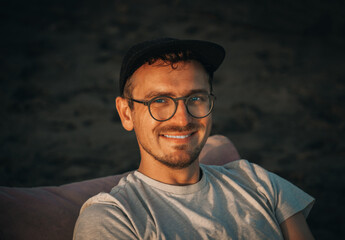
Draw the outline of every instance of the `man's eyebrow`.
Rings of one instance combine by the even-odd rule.
[[[177,97],[176,95],[171,92],[154,91],[151,91],[153,92],[149,92],[146,96],[145,94],[145,99],[151,99],[155,97],[162,96],[164,96]],[[196,93],[209,93],[209,91],[205,89],[194,89],[192,90],[187,92],[184,96],[187,96]],[[178,96],[178,97],[182,97],[183,96]]]
[[[165,92],[151,91],[153,92],[149,92],[146,96],[145,94],[145,99],[151,99],[155,97],[162,96],[170,96],[174,95],[170,92]]]

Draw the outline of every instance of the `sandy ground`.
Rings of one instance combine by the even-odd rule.
[[[345,77],[344,44],[345,36],[344,1],[317,2],[313,1],[205,1],[154,1],[115,0],[85,1],[16,1],[1,3],[0,12],[1,19],[0,94],[1,103],[0,112],[0,185],[28,187],[46,185],[56,185],[119,173],[136,168],[140,159],[133,133],[127,133],[122,128],[114,108],[114,99],[118,93],[117,81],[122,56],[131,45],[141,40],[165,36],[202,39],[218,42],[226,48],[227,54],[225,61],[215,76],[214,87],[217,100],[214,112],[214,133],[226,135],[234,142],[243,157],[283,176],[315,197],[317,201],[308,219],[309,224],[317,239],[339,239],[344,236],[345,160]]]

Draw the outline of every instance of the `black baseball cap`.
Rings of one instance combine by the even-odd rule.
[[[123,59],[121,68],[120,73],[120,79],[119,81],[120,93],[122,96],[126,82],[137,69],[151,59],[161,55],[166,54],[182,51],[191,51],[204,66],[207,66],[207,71],[212,73],[217,70],[223,61],[225,56],[225,51],[223,47],[215,43],[206,41],[198,40],[181,40],[173,38],[162,38],[158,39],[152,40],[139,43],[131,47],[127,52]]]

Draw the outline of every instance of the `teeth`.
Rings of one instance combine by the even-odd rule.
[[[168,138],[183,139],[188,137],[192,134],[187,134],[189,135],[163,135]]]

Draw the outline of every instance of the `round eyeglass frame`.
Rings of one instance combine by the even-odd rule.
[[[188,96],[183,97],[175,98],[168,96],[163,96],[165,95],[155,97],[150,100],[146,101],[143,101],[131,98],[128,98],[128,100],[139,103],[143,104],[148,107],[149,112],[152,118],[157,121],[162,122],[170,120],[175,114],[177,110],[179,100],[183,100],[184,102],[185,107],[189,115],[193,117],[194,118],[199,119],[207,117],[212,111],[214,106],[214,102],[216,98],[212,93],[207,94],[210,100],[211,104],[210,108],[208,112],[205,116],[199,117],[197,117],[190,113],[190,112],[186,103],[187,103],[189,99],[198,94],[201,94],[199,93],[195,93]],[[175,109],[171,116],[169,118],[162,120],[160,120],[154,117],[151,111],[150,104],[157,99],[161,98],[164,97],[171,99],[175,104]]]

